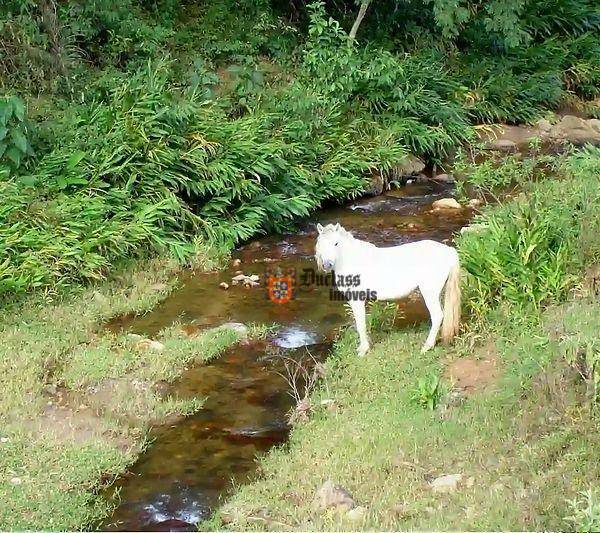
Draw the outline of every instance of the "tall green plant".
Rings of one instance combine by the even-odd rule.
[[[29,127],[26,119],[24,102],[16,96],[0,98],[0,176],[7,176],[18,169],[27,156],[33,155],[33,151],[28,139]]]

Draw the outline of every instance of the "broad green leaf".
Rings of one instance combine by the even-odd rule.
[[[82,151],[75,151],[69,158],[66,165],[67,169],[71,170],[75,168],[80,161],[86,156],[86,153]]]
[[[10,135],[16,147],[24,154],[27,152],[28,144],[26,138],[20,130],[15,128],[11,130]]]
[[[6,156],[11,160],[12,160],[17,168],[20,164],[22,156],[22,152],[13,146],[9,148],[6,152]]]
[[[57,184],[60,189],[65,189],[68,185],[68,183],[64,176],[60,175],[59,174],[56,178],[56,180]]]
[[[22,184],[27,187],[33,187],[35,186],[37,182],[37,178],[35,176],[31,175],[25,175],[27,176],[22,176],[18,178],[18,181]]]
[[[12,100],[13,104],[13,108],[15,116],[17,117],[19,121],[23,121],[25,116],[25,109],[23,101],[19,98],[14,97]]]

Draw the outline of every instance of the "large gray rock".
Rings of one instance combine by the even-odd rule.
[[[599,127],[600,123],[597,119],[586,120],[572,115],[565,115],[562,119],[549,130],[548,135],[551,139],[558,141],[565,141],[577,145],[591,144],[600,146],[600,131]]]
[[[403,161],[399,166],[394,168],[393,172],[402,176],[416,175],[424,170],[426,165],[422,160],[412,154],[408,154]]]
[[[508,153],[513,153],[517,152],[517,143],[509,139],[496,139],[489,142],[486,146],[488,149],[493,150],[500,151]]]

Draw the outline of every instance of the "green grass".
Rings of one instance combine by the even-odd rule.
[[[557,345],[544,328],[508,314],[491,323],[496,333],[481,346],[459,346],[453,349],[438,348],[424,355],[418,352],[425,331],[379,334],[372,352],[365,359],[357,358],[354,332],[344,334],[326,365],[326,383],[312,400],[315,406],[323,399],[334,399],[336,410],[318,409],[306,425],[294,427],[289,444],[276,449],[261,461],[259,480],[240,489],[218,514],[233,529],[273,529],[286,528],[318,530],[354,529],[487,530],[558,529],[568,527],[563,518],[570,514],[567,499],[595,484],[600,477],[598,427],[581,401],[585,385],[571,372],[567,372]],[[446,366],[459,357],[485,356],[490,353],[496,356],[501,375],[457,404],[445,398],[435,411],[417,406],[411,397],[420,375],[442,375]],[[333,511],[315,512],[311,504],[316,491],[328,478],[346,488],[367,511],[364,521],[351,522],[345,514]],[[456,473],[463,474],[463,484],[456,493],[432,494],[427,481],[432,477]],[[597,318],[600,305],[589,302]]]
[[[532,165],[511,158],[509,163],[520,183],[520,194],[485,209],[474,222],[483,229],[460,236],[457,243],[464,270],[463,291],[468,317],[461,336],[452,347],[439,346],[424,355],[418,351],[426,331],[392,332],[385,315],[389,308],[375,307],[370,322],[376,341],[367,358],[357,358],[354,330],[344,333],[327,361],[325,382],[313,395],[310,404],[317,407],[306,424],[293,427],[289,443],[272,451],[261,460],[258,480],[238,490],[210,523],[202,524],[202,528],[263,529],[338,530],[356,529],[417,530],[555,530],[569,528],[591,531],[598,525],[598,481],[600,477],[600,415],[599,410],[600,354],[596,333],[600,330],[600,303],[592,272],[599,259],[598,223],[600,151],[592,149],[552,160],[556,178],[530,181]],[[356,519],[335,510],[316,511],[313,502],[316,492],[327,479],[348,489],[366,513]],[[490,361],[498,371],[487,374],[462,370],[480,385],[465,396],[450,379],[450,368],[477,368],[478,361]],[[485,162],[468,168],[475,184],[484,191],[511,182],[493,175]],[[442,494],[431,491],[429,480],[447,474],[463,475],[458,491]]]
[[[202,406],[202,398],[183,401],[165,394],[156,383],[175,380],[188,365],[201,363],[218,355],[239,338],[231,330],[211,331],[192,337],[185,336],[177,325],[164,329],[155,338],[164,345],[162,352],[142,349],[126,334],[107,331],[103,326],[110,318],[127,313],[142,313],[151,309],[175,287],[178,268],[173,262],[155,260],[130,266],[110,281],[59,297],[38,295],[7,310],[0,323],[1,346],[0,357],[0,528],[5,529],[37,529],[66,530],[88,527],[109,511],[109,504],[97,495],[98,488],[111,481],[133,461],[144,447],[146,434],[151,425],[195,411]]]

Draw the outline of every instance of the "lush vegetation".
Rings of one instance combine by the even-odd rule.
[[[361,192],[371,171],[384,172],[399,165],[408,151],[438,162],[472,134],[470,125],[478,121],[527,121],[575,97],[592,98],[598,93],[600,46],[597,37],[600,19],[595,3],[566,0],[509,2],[395,2],[382,0],[370,4],[355,39],[347,37],[358,8],[353,2],[308,3],[228,0],[207,5],[169,0],[153,2],[10,0],[0,7],[0,107],[0,293],[7,297],[37,288],[50,288],[103,277],[117,259],[160,251],[186,261],[201,240],[230,245],[262,232],[285,229],[326,201],[338,201]]]
[[[368,357],[356,358],[356,334],[351,327],[340,338],[326,363],[322,386],[312,393],[310,421],[294,426],[289,443],[272,451],[261,463],[259,480],[240,488],[214,519],[204,524],[202,529],[396,530],[400,529],[471,530],[562,529],[592,532],[600,527],[598,479],[600,380],[599,310],[597,278],[598,250],[598,223],[600,152],[594,149],[555,160],[553,180],[527,181],[531,166],[525,162],[513,176],[523,189],[517,197],[485,208],[474,222],[474,230],[456,238],[466,272],[464,294],[470,316],[458,341],[451,347],[437,347],[430,353],[417,355],[424,331],[394,331],[389,320],[371,320],[372,334],[379,338]],[[359,509],[351,512],[334,508],[315,510],[315,493],[329,479],[350,491]],[[430,481],[450,473],[461,476],[457,488],[443,493],[432,490]],[[483,188],[486,164],[469,166],[466,179]]]
[[[416,528],[559,529],[598,530],[597,402],[599,381],[597,281],[583,273],[600,259],[598,216],[598,149],[562,157],[506,158],[499,169],[495,161],[460,156],[480,123],[532,121],[565,104],[597,116],[597,108],[587,103],[600,95],[600,7],[593,0],[372,0],[195,2],[191,0],[4,0],[0,6],[0,289],[2,349],[0,355],[0,524],[7,529],[73,529],[88,527],[107,512],[107,503],[95,496],[104,479],[120,473],[142,448],[149,424],[196,409],[200,404],[162,397],[155,382],[179,376],[187,364],[217,356],[235,336],[211,332],[190,340],[176,325],[157,334],[165,349],[154,353],[126,335],[102,329],[110,317],[149,310],[169,292],[179,264],[196,264],[208,244],[221,250],[263,232],[285,230],[323,204],[362,194],[372,174],[396,174],[409,152],[437,165],[457,155],[456,171],[464,180],[458,194],[489,192],[517,184],[513,200],[485,210],[458,243],[465,270],[464,292],[470,321],[446,362],[439,349],[417,359],[413,353],[420,334],[388,333],[367,360],[355,359],[353,333],[345,332],[327,366],[327,387],[315,392],[314,405],[328,392],[335,411],[315,410],[308,425],[294,428],[289,448],[277,449],[263,464],[264,479],[238,493],[221,517],[240,527]],[[453,404],[450,379],[442,372],[457,358],[474,355],[497,362],[500,370],[480,391]],[[332,513],[316,516],[311,504],[314,491],[329,475],[348,487],[368,510],[358,523]],[[453,471],[463,473],[468,490],[437,500],[422,479]],[[121,270],[130,258],[143,258],[143,269]]]

